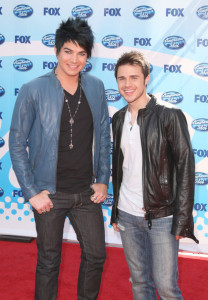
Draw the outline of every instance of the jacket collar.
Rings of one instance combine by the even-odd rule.
[[[61,87],[61,83],[60,82],[55,74],[55,71],[56,67],[49,73],[49,77],[50,76],[52,80],[54,80],[56,87],[60,88]]]
[[[149,102],[147,104],[145,108],[139,110],[139,111],[144,113],[154,109],[157,103],[157,100],[155,96],[151,94],[147,94],[151,97]],[[128,105],[124,106],[121,110],[121,113],[125,113],[127,111],[128,107]]]
[[[51,78],[53,79],[51,80],[54,80],[57,87],[61,87],[61,84],[56,75],[55,72],[56,66],[52,71],[48,73]],[[85,86],[85,80],[82,79],[81,72],[80,75],[79,75],[81,79],[81,84],[83,88],[83,81]]]
[[[156,104],[157,101],[155,96],[151,94],[147,94],[152,98],[150,100],[144,109],[145,110],[150,110],[155,109],[153,108],[157,105]]]

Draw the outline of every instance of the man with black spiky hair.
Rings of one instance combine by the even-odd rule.
[[[25,200],[30,202],[33,208],[36,223],[38,256],[36,272],[35,300],[55,300],[57,296],[59,268],[61,259],[61,254],[63,230],[66,217],[68,217],[75,231],[81,247],[81,261],[79,273],[77,293],[78,300],[90,300],[97,299],[100,285],[103,266],[106,256],[103,218],[101,204],[106,198],[110,172],[110,141],[109,118],[103,83],[97,78],[86,73],[81,73],[87,60],[91,55],[94,39],[91,28],[85,20],[69,18],[66,22],[62,22],[56,32],[55,43],[55,51],[58,61],[57,67],[52,71],[24,85],[20,91],[14,108],[9,141],[11,158],[14,170],[23,192]],[[28,144],[29,154],[26,150]]]

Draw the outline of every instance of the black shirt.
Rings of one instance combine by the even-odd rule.
[[[74,95],[69,94],[68,92],[64,90],[65,95],[68,100],[68,102],[71,112],[72,118],[74,115],[74,123],[72,126],[72,139],[73,149],[68,148],[71,142],[70,133],[71,128],[69,123],[70,117],[69,111],[66,103],[64,99],[61,121],[58,153],[57,176],[56,190],[61,192],[74,193],[79,193],[88,189],[92,181],[92,153],[93,131],[93,120],[91,110],[83,90],[82,92],[81,103],[75,116],[74,113],[77,108],[78,102],[80,95],[80,89],[79,85]]]

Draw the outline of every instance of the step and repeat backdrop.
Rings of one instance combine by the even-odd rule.
[[[143,52],[148,59],[151,69],[151,80],[147,87],[148,93],[155,94],[159,101],[165,105],[178,107],[184,112],[187,118],[196,163],[195,184],[195,201],[193,213],[195,226],[195,233],[200,242],[199,246],[189,239],[181,240],[180,249],[208,253],[208,102],[208,1],[188,0],[182,1],[178,0],[156,1],[152,0],[138,1],[115,0],[101,1],[87,0],[83,1],[71,0],[20,1],[14,0],[1,0],[0,5],[0,151],[0,234],[5,235],[36,236],[34,218],[30,205],[24,203],[23,195],[12,168],[9,152],[8,139],[13,108],[20,88],[24,83],[53,69],[58,64],[53,49],[54,45],[55,31],[62,20],[66,20],[69,16],[87,19],[92,28],[95,35],[95,44],[92,58],[88,60],[83,71],[88,72],[102,79],[105,85],[106,95],[110,116],[110,122],[113,115],[116,111],[125,105],[124,99],[120,96],[114,76],[114,68],[117,58],[126,51],[137,50]],[[119,233],[115,233],[110,224],[110,217],[113,200],[112,179],[110,178],[108,198],[102,205],[106,232],[106,242],[112,244],[121,244]],[[64,239],[76,240],[75,234],[69,221],[65,222]]]

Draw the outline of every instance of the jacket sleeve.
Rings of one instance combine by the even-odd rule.
[[[102,88],[100,89],[101,97],[101,109],[100,130],[100,145],[99,154],[98,169],[98,173],[96,177],[96,182],[105,184],[108,186],[109,182],[110,172],[110,130],[109,117],[108,108],[106,100],[104,87],[102,83]]]
[[[172,109],[167,123],[166,130],[167,136],[171,149],[174,158],[176,170],[177,192],[175,202],[172,229],[172,234],[180,236],[187,237],[191,238],[198,242],[193,233],[194,226],[192,213],[194,202],[195,176],[195,165],[194,156],[190,140],[186,119],[184,115],[181,110],[177,109]]]
[[[28,85],[23,85],[21,89],[17,98],[13,113],[9,137],[9,147],[11,159],[14,171],[23,192],[24,197],[27,202],[31,197],[32,197],[40,192],[38,188],[34,183],[34,179],[32,167],[28,157],[27,147],[27,143],[28,137],[30,133],[31,128],[35,119],[35,105],[33,100],[30,95]]]

